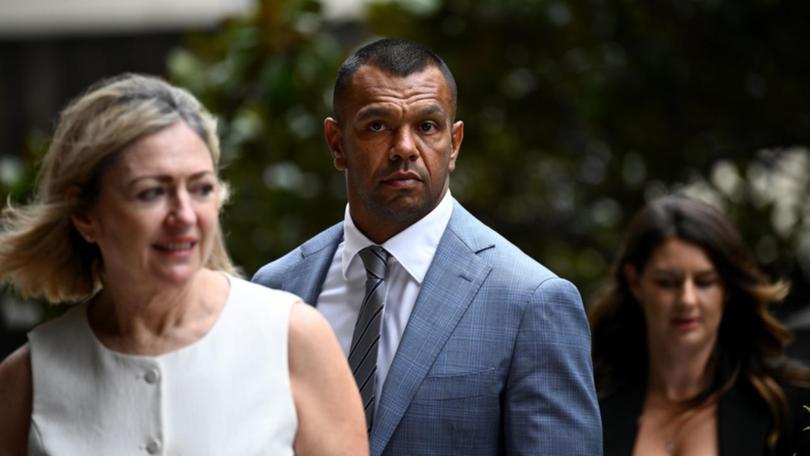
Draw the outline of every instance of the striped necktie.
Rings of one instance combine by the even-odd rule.
[[[385,278],[389,253],[380,246],[372,245],[360,251],[359,254],[364,264],[367,275],[365,295],[354,330],[348,360],[359,389],[365,410],[368,432],[372,427],[375,404],[377,358],[385,296]]]

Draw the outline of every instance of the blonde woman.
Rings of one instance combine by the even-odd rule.
[[[323,318],[294,295],[254,285],[237,277],[224,247],[218,215],[228,190],[218,177],[219,149],[214,120],[188,92],[148,76],[126,75],[98,82],[63,111],[55,136],[39,173],[37,195],[31,204],[5,209],[0,244],[0,275],[26,297],[41,297],[52,303],[77,302],[60,317],[31,330],[28,343],[0,364],[0,454],[291,454],[356,455],[368,452],[360,398],[336,340]]]

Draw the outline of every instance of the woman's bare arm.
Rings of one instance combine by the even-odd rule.
[[[295,443],[296,455],[333,456],[343,455],[352,456],[369,454],[366,426],[359,393],[345,357],[328,323],[315,309],[305,304],[296,304],[291,311],[289,334],[289,361],[292,390],[298,415],[298,430]]]
[[[13,353],[0,364],[0,404],[4,404],[0,413],[0,456],[27,455],[27,442],[31,417],[32,401],[32,379],[30,354],[28,345],[25,345]]]

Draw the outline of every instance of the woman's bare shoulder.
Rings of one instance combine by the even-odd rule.
[[[7,357],[0,365],[0,394],[4,393],[6,388],[13,388],[16,386],[20,386],[21,380],[26,380],[30,387],[31,371],[31,361],[29,348],[28,344],[25,344]]]
[[[29,348],[26,344],[7,357],[0,365],[0,403],[4,404],[4,411],[0,415],[0,454],[25,454],[32,407],[32,379],[31,360]]]
[[[292,307],[290,312],[288,341],[290,353],[294,358],[290,360],[292,367],[310,367],[312,363],[316,364],[325,360],[330,361],[329,357],[333,355],[333,350],[328,349],[333,347],[339,350],[336,338],[325,318],[315,309],[311,306],[302,302],[297,302]]]

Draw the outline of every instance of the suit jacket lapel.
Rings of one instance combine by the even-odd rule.
[[[605,455],[632,455],[638,431],[638,420],[641,415],[646,393],[646,386],[645,381],[625,386],[600,402],[601,415],[603,426],[603,446]]]
[[[738,379],[738,383],[723,396],[718,403],[717,416],[719,452],[720,456],[731,456],[743,454],[758,454],[764,448],[769,428],[770,417],[767,408],[757,404],[757,400],[739,384],[743,382]]]
[[[492,243],[479,245],[473,233],[481,228],[481,224],[456,203],[447,229],[443,235],[433,260],[424,280],[418,297],[384,384],[371,436],[371,454],[378,455],[382,453],[420,385],[458,322],[467,309],[491,270],[491,266],[476,254],[482,250],[491,247]]]
[[[300,246],[301,261],[294,264],[287,272],[284,278],[283,289],[287,290],[298,295],[306,302],[314,306],[321,291],[326,276],[337,248],[343,237],[343,229],[342,224],[336,224]]]

